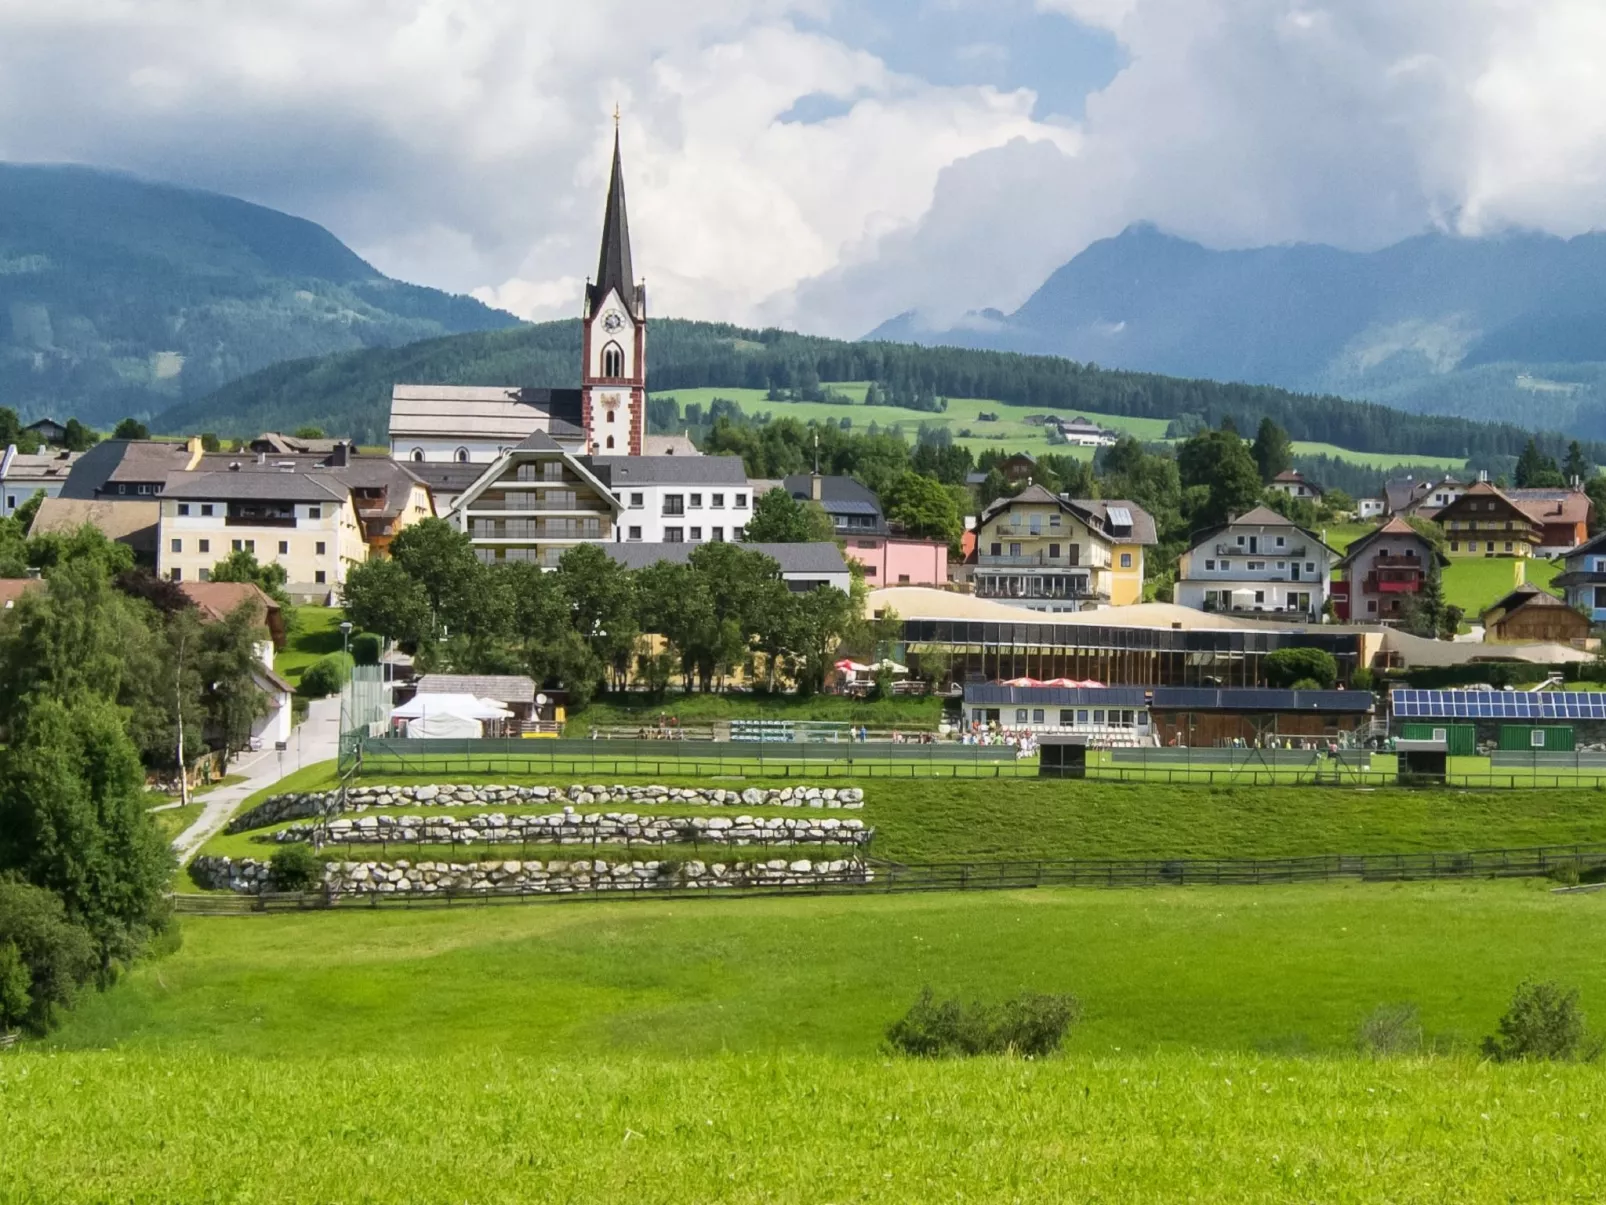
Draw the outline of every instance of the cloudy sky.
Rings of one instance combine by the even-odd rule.
[[[572,315],[594,261],[615,103],[620,105],[637,269],[648,278],[655,313],[761,323],[853,336],[910,307],[944,318],[981,305],[1013,309],[1051,270],[1089,243],[1140,219],[1220,247],[1309,239],[1366,249],[1433,227],[1477,235],[1519,224],[1571,235],[1606,223],[1606,3],[1594,0],[584,0],[0,0],[0,160],[89,162],[224,191],[316,219],[389,274],[478,296],[532,318]]]

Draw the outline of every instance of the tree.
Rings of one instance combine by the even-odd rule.
[[[584,639],[602,667],[617,667],[624,663],[634,647],[638,631],[633,584],[630,574],[596,544],[579,544],[565,551],[559,561],[558,571],[562,577],[562,588],[569,607],[570,626]]]
[[[324,429],[315,425],[304,425],[296,428],[293,433],[293,438],[304,440],[322,440],[326,438]]]
[[[254,584],[279,606],[287,631],[295,627],[295,608],[287,590],[287,569],[277,562],[259,563],[253,551],[242,548],[232,550],[225,559],[216,563],[210,571],[210,581]]]
[[[745,539],[752,543],[798,543],[833,539],[834,533],[829,517],[816,505],[811,507],[791,497],[784,488],[776,487],[755,500],[752,516],[745,528]]]
[[[349,568],[342,590],[342,601],[347,618],[357,629],[377,633],[396,643],[415,644],[430,635],[432,617],[429,597],[423,586],[394,559],[377,557]]]
[[[952,497],[939,480],[910,471],[898,478],[882,499],[888,522],[900,527],[912,538],[940,541],[957,553],[963,530],[963,520]]]
[[[41,696],[26,709],[0,764],[0,870],[12,870],[61,897],[68,917],[86,926],[98,945],[103,969],[132,956],[169,920],[164,895],[173,864],[172,853],[146,811],[143,771],[117,708],[107,698],[79,695],[63,699]]]
[[[26,549],[28,563],[49,577],[54,569],[71,562],[85,561],[94,564],[101,575],[108,578],[133,568],[135,562],[132,550],[126,545],[111,540],[99,529],[87,523],[69,534],[50,532],[28,538]]]
[[[1268,684],[1275,688],[1289,688],[1307,680],[1316,682],[1320,689],[1332,689],[1337,680],[1337,663],[1333,656],[1324,650],[1311,648],[1283,648],[1269,654],[1263,660],[1262,665]]]
[[[113,433],[113,438],[120,440],[146,440],[150,438],[150,432],[146,425],[132,418],[126,418],[118,423]]]
[[[1263,489],[1259,470],[1246,444],[1231,431],[1206,431],[1179,445],[1176,458],[1182,487],[1203,487],[1208,491],[1188,519],[1196,527],[1225,523],[1232,516],[1246,512],[1259,503]]]
[[[852,621],[852,603],[849,595],[833,587],[823,586],[796,596],[796,607],[790,639],[792,655],[800,690],[813,694],[822,688],[834,649]]]
[[[1586,481],[1592,476],[1593,468],[1585,456],[1581,444],[1576,440],[1569,442],[1565,463],[1562,471],[1569,485],[1575,480],[1581,482]]]
[[[1541,453],[1534,438],[1529,438],[1517,460],[1514,476],[1516,488],[1556,488],[1564,486],[1566,482],[1554,459]]]
[[[1601,1052],[1601,1043],[1590,1036],[1584,1015],[1579,1005],[1578,991],[1555,983],[1526,980],[1517,988],[1508,1010],[1498,1022],[1497,1033],[1485,1038],[1481,1048],[1485,1056],[1497,1062],[1541,1060],[1548,1061],[1594,1060]]]
[[[268,637],[260,606],[246,600],[220,620],[200,626],[197,654],[199,679],[203,686],[202,699],[207,727],[221,742],[220,751],[225,771],[232,752],[248,745],[254,723],[270,709],[267,697],[257,684],[257,675],[262,666],[257,654],[258,645]]]
[[[66,450],[78,452],[85,451],[99,441],[99,434],[75,418],[70,418],[65,425],[65,432],[62,442]]]
[[[35,518],[46,497],[44,490],[36,490],[26,502],[16,508],[12,517],[25,536],[30,529]]]
[[[434,626],[438,628],[452,622],[451,608],[463,583],[482,568],[469,537],[442,519],[431,517],[410,525],[397,534],[390,547],[390,556],[425,592]]]
[[[21,882],[0,882],[0,1031],[23,1027],[41,1035],[52,1026],[60,1010],[70,1007],[82,987],[93,979],[100,963],[93,941],[87,931],[69,920],[63,902],[50,891]]]
[[[1286,431],[1268,416],[1261,419],[1251,452],[1259,470],[1262,482],[1268,484],[1280,473],[1292,468],[1292,444]]]
[[[1593,504],[1590,514],[1589,529],[1591,536],[1595,535],[1606,529],[1606,474],[1600,474],[1586,478],[1584,491]]]

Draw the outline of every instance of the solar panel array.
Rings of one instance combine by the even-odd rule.
[[[1606,720],[1606,692],[1534,692],[1395,689],[1390,696],[1393,713],[1399,719],[1427,719]]]

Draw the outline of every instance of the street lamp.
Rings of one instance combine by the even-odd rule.
[[[343,621],[338,625],[342,637],[343,667],[347,674],[347,682],[342,692],[342,703],[337,742],[345,736],[349,712],[347,700],[354,685],[354,668],[350,662],[349,645],[349,637],[353,626],[350,621]]]

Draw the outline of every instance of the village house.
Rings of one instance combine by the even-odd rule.
[[[1202,534],[1180,558],[1174,598],[1179,605],[1201,610],[1226,613],[1295,615],[1314,622],[1323,614],[1330,592],[1331,565],[1338,555],[1317,536],[1266,507],[1258,507]]]
[[[1131,502],[1116,500],[1078,500],[1059,497],[1042,486],[1031,485],[1014,497],[996,500],[979,518],[970,575],[975,595],[1035,610],[1074,611],[1106,605],[1128,605],[1142,600],[1144,549],[1157,543],[1152,516]]]
[[[1515,589],[1481,613],[1486,643],[1510,643],[1537,642],[1581,645],[1590,635],[1591,619],[1559,598],[1530,584],[1525,584]]]
[[[1335,564],[1338,576],[1331,586],[1334,613],[1339,622],[1397,622],[1407,601],[1421,592],[1434,561],[1447,566],[1448,560],[1436,552],[1431,542],[1404,520],[1394,516],[1374,530],[1351,543],[1345,555]]]
[[[1478,556],[1529,557],[1541,539],[1541,529],[1528,514],[1497,487],[1486,481],[1479,481],[1467,487],[1463,493],[1436,514],[1435,519],[1446,533],[1449,557]]]

